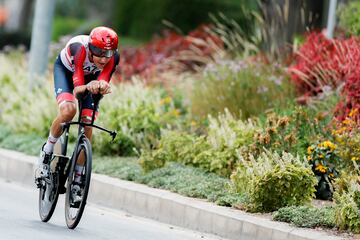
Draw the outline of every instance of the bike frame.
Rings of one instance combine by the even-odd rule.
[[[82,138],[86,137],[85,134],[85,127],[87,126],[95,128],[109,133],[112,138],[113,142],[118,132],[114,131],[110,131],[94,124],[96,109],[98,108],[99,102],[103,95],[92,95],[94,101],[93,106],[94,112],[93,110],[92,118],[90,123],[85,123],[81,121],[82,103],[83,99],[90,93],[87,90],[86,92],[77,96],[79,100],[78,108],[79,110],[78,120],[64,123],[62,123],[63,135],[59,140],[61,141],[61,155],[56,154],[52,155],[55,157],[59,157],[59,161],[57,165],[57,170],[62,173],[61,179],[66,180],[67,175],[68,176],[71,165],[71,161],[73,161],[73,157],[76,155],[78,148],[80,142]],[[67,156],[67,149],[68,145],[69,133],[71,125],[79,125],[78,134],[77,141],[76,139],[74,150],[72,156]],[[62,184],[64,183],[59,183]]]
[[[96,128],[105,132],[109,133],[112,138],[112,142],[116,138],[117,132],[115,131],[110,131],[94,124],[96,109],[98,108],[99,102],[102,96],[103,95],[92,95],[94,100],[93,107],[94,110],[92,116],[91,123],[85,123],[81,121],[82,103],[82,101],[87,94],[91,94],[87,91],[85,93],[78,96],[77,97],[79,100],[78,108],[79,110],[78,121],[74,121],[63,123],[61,124],[63,129],[64,138],[62,143],[60,144],[62,145],[61,154],[63,156],[57,156],[60,157],[66,157],[70,159],[70,158],[66,156],[67,152],[67,148],[69,135],[70,126],[73,125],[79,125],[78,138],[77,136],[76,144],[74,150],[74,152],[76,152],[80,139],[85,136],[85,127],[87,126],[91,127]]]

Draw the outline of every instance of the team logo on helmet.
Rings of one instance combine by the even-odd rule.
[[[110,35],[107,35],[105,41],[104,40],[105,44],[105,48],[107,49],[111,49],[113,41]]]

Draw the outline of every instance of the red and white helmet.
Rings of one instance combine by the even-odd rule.
[[[110,28],[101,26],[95,28],[90,32],[89,39],[89,49],[92,54],[99,57],[112,57],[117,49],[118,45],[118,37],[115,31]]]

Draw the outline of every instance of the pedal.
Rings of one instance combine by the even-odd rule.
[[[41,178],[37,178],[36,177],[35,182],[37,188],[41,188],[42,186],[41,182]]]
[[[81,201],[77,201],[79,202],[74,202],[70,203],[70,207],[75,208],[79,208],[80,206]]]

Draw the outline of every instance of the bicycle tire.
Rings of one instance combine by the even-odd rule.
[[[59,194],[58,188],[59,184],[59,180],[58,175],[55,171],[54,173],[50,171],[49,177],[40,181],[43,181],[39,190],[39,202],[38,200],[39,208],[39,214],[41,221],[45,222],[49,221],[52,216],[56,206]]]
[[[82,216],[86,203],[88,193],[90,185],[91,175],[92,159],[92,155],[91,144],[89,140],[85,137],[80,138],[78,145],[76,149],[76,154],[74,154],[72,159],[69,173],[67,183],[67,187],[65,199],[65,217],[68,228],[73,229],[78,225]],[[85,161],[84,168],[82,176],[83,180],[82,185],[83,185],[82,190],[83,192],[81,201],[77,209],[71,205],[73,204],[71,192],[71,188],[73,184],[74,180],[75,170],[76,163],[81,152],[84,152],[85,156]]]
[[[59,193],[60,175],[58,171],[59,170],[58,165],[59,160],[60,162],[60,157],[54,157],[50,163],[50,174],[48,179],[42,179],[42,186],[39,190],[39,213],[41,221],[46,222],[50,220],[56,207],[58,199]],[[54,154],[60,155],[62,153],[63,145],[62,141],[58,141],[54,147]],[[46,201],[45,196],[50,193],[48,192],[52,193],[51,200],[49,197],[49,201]]]

